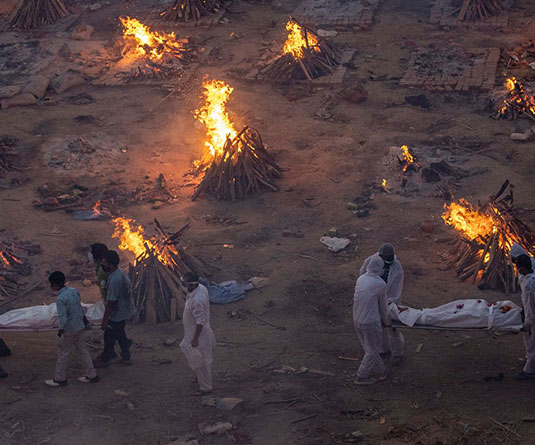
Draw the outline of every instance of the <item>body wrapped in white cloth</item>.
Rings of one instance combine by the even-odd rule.
[[[58,316],[56,303],[45,305],[41,305],[17,309],[10,311],[0,315],[0,330],[27,331],[53,330],[58,328]],[[103,302],[98,302],[94,304],[82,304],[85,316],[93,324],[99,324],[104,314],[104,306]]]
[[[399,322],[403,325],[411,327],[424,326],[430,328],[434,327],[443,328],[456,328],[489,329],[503,331],[520,331],[523,325],[522,316],[522,308],[510,301],[499,301],[492,304],[480,299],[468,299],[464,300],[457,300],[434,308],[416,309],[403,305],[389,304],[389,318],[394,322]]]

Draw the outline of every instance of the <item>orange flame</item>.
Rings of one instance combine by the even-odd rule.
[[[143,57],[147,56],[151,61],[159,61],[167,53],[172,53],[177,57],[181,51],[184,51],[184,46],[182,42],[177,39],[174,32],[169,34],[150,31],[149,27],[143,24],[136,19],[127,17],[119,17],[123,26],[123,38],[126,42],[130,42],[134,44],[132,51],[134,57]],[[126,47],[122,54],[126,51]]]
[[[203,106],[194,112],[195,118],[205,125],[207,130],[207,138],[205,145],[208,149],[211,157],[214,158],[222,155],[225,142],[227,137],[234,138],[237,134],[226,110],[226,104],[233,89],[232,87],[223,81],[213,80],[203,82],[203,94],[205,102]]]
[[[302,59],[305,55],[305,51],[310,48],[318,52],[321,51],[318,45],[319,42],[317,38],[306,30],[293,21],[289,21],[286,25],[286,29],[289,33],[283,48],[283,54],[291,53],[295,59]]]
[[[164,253],[160,251],[154,243],[144,237],[144,228],[140,225],[136,225],[135,220],[119,217],[113,219],[115,229],[112,238],[118,238],[120,242],[119,249],[132,252],[135,255],[136,259],[146,253],[147,249],[152,250],[160,262],[167,265],[168,262]]]
[[[382,186],[384,189],[387,185],[387,180],[383,178],[382,181],[381,187]]]
[[[505,98],[499,112],[504,115],[508,109],[513,105],[516,105],[523,112],[535,117],[535,98],[524,90],[523,85],[518,82],[514,76],[506,79],[505,85],[508,91],[507,97]]]
[[[464,236],[470,240],[474,240],[480,236],[485,237],[493,233],[494,227],[494,221],[492,217],[478,211],[474,209],[470,203],[464,199],[460,199],[458,203],[453,202],[448,206],[445,204],[446,211],[443,213],[442,218],[446,225],[451,225],[457,230],[461,232]]]
[[[405,172],[410,164],[415,164],[417,167],[414,156],[411,154],[407,145],[403,145],[401,146],[403,161],[404,159],[405,163],[403,167],[403,171]]]
[[[102,201],[98,200],[93,207],[93,212],[98,214],[99,213],[100,213],[101,206],[101,202]]]

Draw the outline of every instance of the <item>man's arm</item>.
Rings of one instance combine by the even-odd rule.
[[[67,309],[65,303],[62,299],[58,298],[56,302],[57,311],[58,315],[58,334],[56,334],[60,337],[63,335],[65,327],[67,320]]]
[[[386,327],[386,326],[390,326],[391,323],[388,314],[388,299],[386,291],[386,285],[383,290],[381,292],[379,296],[379,309],[381,320],[382,325]]]
[[[388,298],[391,302],[398,304],[401,302],[402,293],[404,280],[404,273],[401,264],[399,264],[399,270],[394,280],[389,287]]]
[[[191,344],[192,347],[197,347],[198,345],[198,340],[203,328],[203,325],[197,324],[196,325],[195,332]]]
[[[120,288],[120,283],[115,280],[108,279],[107,288],[106,303],[105,310],[101,326],[101,329],[104,330],[108,327],[108,322],[109,318],[116,308],[117,302],[119,296]]]
[[[103,330],[105,330],[108,326],[108,320],[111,315],[116,307],[117,303],[116,301],[109,301],[109,299],[106,303],[105,310],[102,321],[101,328]]]

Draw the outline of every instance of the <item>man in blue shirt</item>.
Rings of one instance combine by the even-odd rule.
[[[104,270],[109,274],[107,284],[106,307],[101,327],[104,332],[104,350],[99,357],[98,367],[104,367],[108,365],[111,359],[116,356],[115,349],[115,343],[118,342],[121,350],[121,362],[125,364],[130,364],[130,358],[131,354],[129,349],[132,344],[132,340],[128,339],[125,330],[126,321],[134,315],[135,311],[130,280],[124,272],[118,268],[120,259],[116,251],[108,250],[105,254],[101,263]]]
[[[84,314],[79,293],[75,288],[65,287],[65,275],[59,271],[55,271],[49,277],[50,286],[57,294],[56,304],[58,316],[57,360],[54,379],[46,380],[45,383],[49,386],[54,387],[65,386],[67,382],[66,376],[69,356],[73,347],[75,347],[80,357],[85,371],[85,375],[77,379],[83,383],[94,383],[100,381],[96,373],[89,350],[86,343],[85,332]]]

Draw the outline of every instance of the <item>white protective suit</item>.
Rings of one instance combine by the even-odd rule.
[[[387,280],[387,287],[386,291],[389,304],[393,303],[397,305],[401,305],[402,289],[403,291],[404,274],[402,266],[397,257],[394,257],[394,261],[390,268]],[[381,353],[391,352],[393,356],[403,356],[405,341],[404,337],[399,329],[389,328],[384,328],[383,333],[383,344],[381,349]],[[360,274],[361,276],[366,273],[368,265],[373,257],[379,257],[378,252],[365,260],[360,270]]]
[[[388,320],[387,309],[386,283],[380,276],[384,263],[380,256],[376,256],[368,262],[368,271],[359,277],[355,285],[353,312],[353,319],[357,335],[365,353],[356,375],[362,379],[368,379],[373,372],[382,377],[386,375],[387,370],[381,358],[380,353],[383,340],[383,329],[382,322],[386,324]]]
[[[517,258],[522,255],[524,254],[530,257],[531,262],[532,266],[532,269],[535,270],[535,258],[534,258],[528,254],[524,248],[518,244],[519,243],[514,242],[511,248],[511,249],[510,253],[512,258]]]
[[[535,273],[531,273],[524,276],[520,284],[522,290],[521,297],[524,311],[525,321],[531,328],[531,332],[524,332],[524,342],[526,353],[526,362],[523,371],[527,373],[535,373]]]
[[[210,307],[209,294],[207,288],[200,283],[193,292],[187,294],[183,314],[184,337],[180,345],[181,350],[185,356],[189,366],[195,371],[201,392],[208,392],[212,390],[212,382],[211,365],[213,361],[213,355],[212,350],[216,343],[215,335],[210,325]],[[198,340],[198,347],[192,347],[191,345],[196,329],[196,325],[202,325],[203,327]]]

